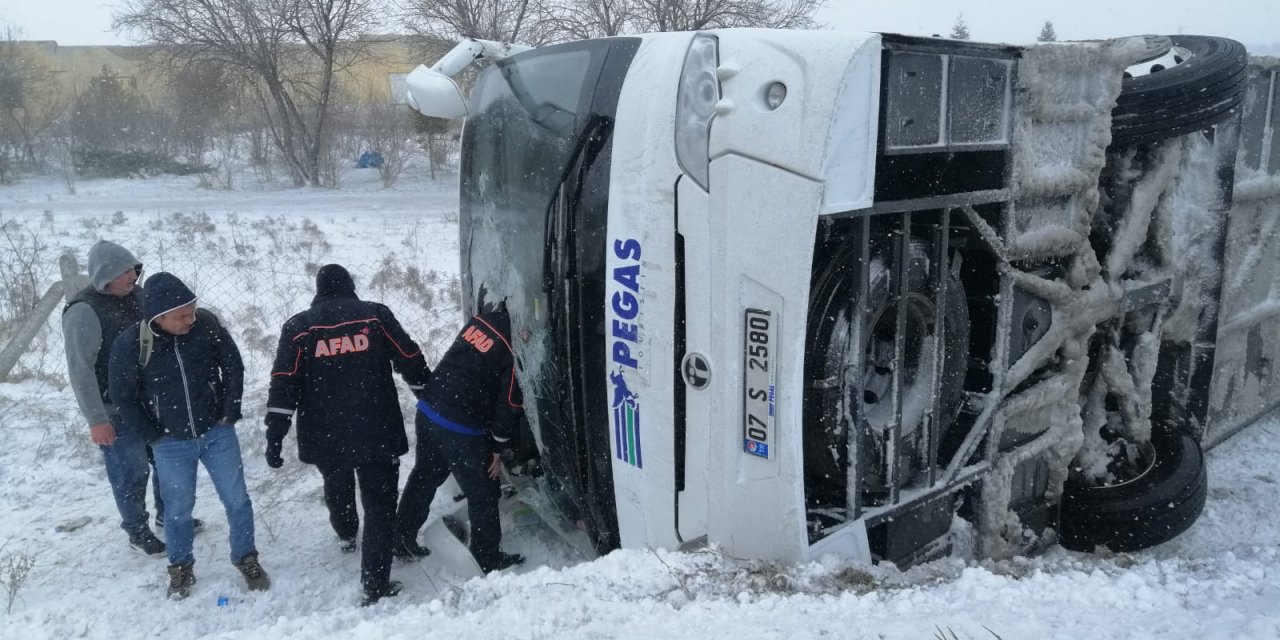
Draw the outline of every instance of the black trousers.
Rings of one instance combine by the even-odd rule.
[[[431,504],[438,488],[447,478],[450,472],[447,457],[432,436],[435,429],[420,412],[415,412],[415,421],[416,443],[415,450],[416,462],[409,475],[401,495],[397,514],[398,532],[402,539],[415,541],[422,526],[428,518]]]
[[[356,471],[354,465],[340,462],[322,462],[315,464],[322,475],[324,498],[332,528],[340,539],[349,540],[355,538],[359,528],[359,517],[356,506]]]
[[[399,459],[391,458],[386,462],[351,463],[329,462],[317,464],[324,480],[324,493],[331,524],[340,538],[349,539],[355,536],[360,527],[355,502],[357,479],[365,518],[361,563],[361,583],[365,590],[383,589],[389,581],[395,532],[397,493],[399,478]]]
[[[493,458],[488,436],[468,436],[440,427],[418,412],[415,422],[417,436],[416,463],[408,478],[399,504],[398,521],[401,535],[408,539],[415,539],[419,530],[428,518],[430,505],[438,488],[452,472],[468,501],[468,514],[471,526],[470,544],[471,552],[482,567],[494,563],[499,551],[501,536],[498,506],[500,491],[498,480],[487,477],[487,470]]]

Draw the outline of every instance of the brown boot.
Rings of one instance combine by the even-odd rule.
[[[170,581],[167,591],[167,597],[174,600],[179,600],[187,598],[191,594],[191,589],[196,580],[193,571],[193,563],[183,563],[185,564],[169,565],[168,570]]]
[[[238,562],[234,564],[244,577],[248,586],[251,591],[264,591],[270,588],[270,578],[258,561],[258,554],[255,552],[245,556]]]

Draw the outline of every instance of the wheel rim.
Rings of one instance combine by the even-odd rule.
[[[924,412],[925,400],[931,396],[933,346],[937,343],[935,335],[935,309],[927,297],[912,293],[903,297],[904,325],[903,358],[899,364],[901,368],[903,434],[912,433],[918,428]],[[866,424],[874,432],[883,432],[894,424],[893,391],[894,353],[898,306],[892,302],[877,309],[867,320],[868,337],[864,350],[864,371],[861,383],[854,391],[861,400]]]
[[[1127,68],[1124,73],[1124,78],[1132,78],[1144,76],[1164,71],[1184,63],[1192,58],[1193,54],[1186,48],[1174,45],[1163,54],[1153,59],[1141,62]]]
[[[1117,479],[1113,481],[1090,485],[1096,489],[1110,489],[1124,486],[1138,481],[1150,474],[1157,464],[1157,454],[1154,446],[1151,441],[1133,443],[1119,439],[1111,445],[1117,448],[1117,453],[1108,465],[1108,476]]]

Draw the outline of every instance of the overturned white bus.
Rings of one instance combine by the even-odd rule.
[[[460,174],[461,269],[467,305],[504,296],[512,312],[531,432],[545,473],[523,491],[563,532],[602,553],[614,548],[716,545],[732,556],[797,561],[827,553],[907,565],[949,553],[1003,557],[1060,543],[1076,549],[1139,549],[1165,541],[1191,526],[1206,500],[1203,450],[1275,406],[1280,257],[1270,242],[1280,221],[1280,144],[1275,65],[1253,61],[1235,41],[1200,36],[1150,37],[1020,47],[870,33],[723,30],[589,40],[533,49],[470,41],[409,78],[411,104],[427,116],[464,117]],[[449,77],[474,60],[491,60],[466,99]]]

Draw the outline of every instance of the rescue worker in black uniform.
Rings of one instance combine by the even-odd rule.
[[[315,296],[309,309],[293,316],[284,324],[273,368],[266,416],[268,465],[276,469],[282,465],[281,449],[296,411],[298,456],[302,462],[316,465],[322,475],[330,521],[344,550],[354,551],[359,522],[355,502],[357,476],[365,518],[361,566],[361,581],[366,605],[399,593],[402,584],[390,580],[399,474],[399,457],[408,451],[403,417],[392,374],[393,368],[417,394],[431,374],[421,351],[385,305],[358,299],[351,276],[344,267],[332,263],[318,270]]]
[[[435,368],[418,404],[416,462],[403,491],[398,511],[400,541],[396,554],[402,558],[420,557],[430,552],[417,544],[418,531],[426,521],[436,490],[452,472],[468,501],[471,552],[485,574],[524,562],[522,555],[502,552],[498,504],[500,493],[498,477],[501,465],[501,450],[509,448],[523,412],[521,391],[515,377],[515,360],[510,339],[510,318],[504,302],[470,319]]]

